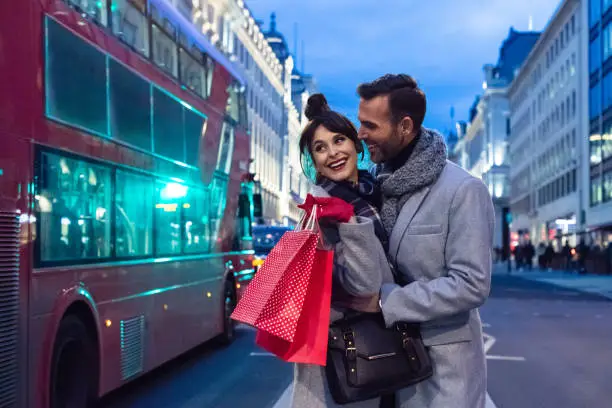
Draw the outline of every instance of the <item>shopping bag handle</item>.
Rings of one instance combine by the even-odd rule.
[[[304,230],[315,231],[319,231],[318,224],[317,215],[318,205],[314,204],[312,207],[310,212],[305,211],[300,220],[297,227],[296,226],[296,231]]]

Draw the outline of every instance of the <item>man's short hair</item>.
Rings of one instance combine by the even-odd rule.
[[[425,118],[426,108],[426,98],[424,93],[418,86],[414,78],[405,74],[387,74],[371,82],[360,84],[357,90],[360,97],[366,100],[370,100],[378,96],[388,95],[391,118],[394,124],[399,123],[404,117],[408,116],[412,119],[415,129],[419,130]]]

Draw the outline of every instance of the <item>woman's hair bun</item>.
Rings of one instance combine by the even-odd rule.
[[[308,99],[307,104],[305,110],[305,114],[308,120],[312,120],[313,118],[331,110],[326,99],[324,95],[320,93],[311,95]]]

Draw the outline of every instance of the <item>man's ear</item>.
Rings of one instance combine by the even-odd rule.
[[[412,119],[408,116],[406,116],[400,121],[399,126],[399,130],[402,137],[403,138],[409,138],[412,133],[413,133],[414,129],[414,123]]]

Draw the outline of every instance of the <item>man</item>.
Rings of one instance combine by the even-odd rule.
[[[383,193],[382,221],[390,236],[389,257],[396,267],[398,276],[405,285],[383,284],[380,295],[380,304],[387,326],[399,321],[420,322],[423,339],[432,359],[434,374],[430,379],[397,393],[401,408],[480,408],[485,406],[486,390],[486,365],[480,317],[477,309],[488,297],[490,288],[494,218],[493,204],[487,188],[482,182],[446,159],[445,142],[439,133],[422,127],[426,109],[426,96],[409,75],[386,75],[372,82],[360,85],[357,91],[361,97],[358,118],[361,124],[358,137],[366,143]]]

